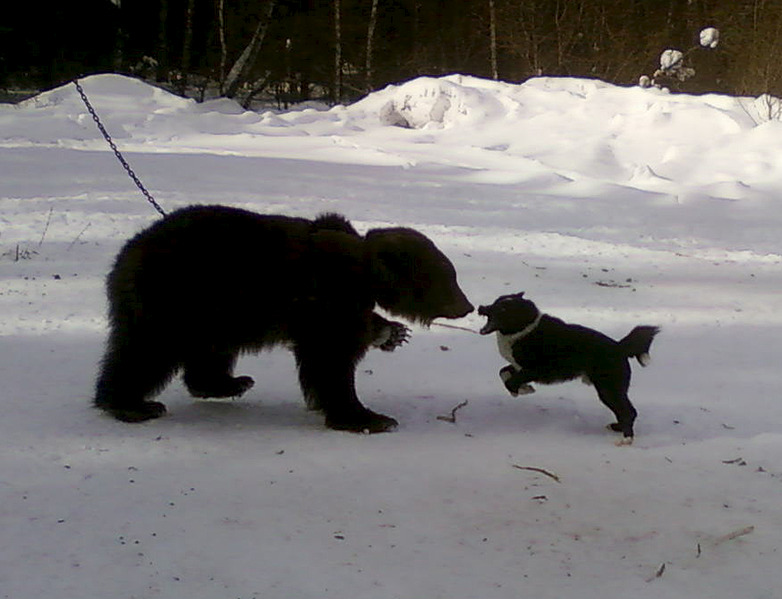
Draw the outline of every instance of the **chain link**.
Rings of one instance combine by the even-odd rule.
[[[115,155],[127,173],[137,186],[149,202],[161,215],[166,216],[166,213],[144,186],[128,163],[124,158],[100,120],[96,112],[91,104],[78,80],[73,80],[79,94],[87,109],[99,130],[113,151]]]

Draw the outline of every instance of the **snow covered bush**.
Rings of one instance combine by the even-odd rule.
[[[768,94],[763,94],[753,99],[740,99],[740,103],[742,107],[757,125],[771,121],[778,121],[782,120],[782,100],[778,97]]]
[[[695,75],[695,69],[685,65],[685,58],[695,50],[700,48],[709,49],[715,49],[719,42],[719,31],[713,27],[708,27],[701,30],[699,34],[699,46],[695,46],[685,53],[675,49],[666,49],[661,55],[659,61],[660,66],[651,78],[643,74],[639,79],[639,87],[663,87],[662,81],[668,80],[682,82],[686,81]]]
[[[700,31],[699,37],[700,45],[705,48],[715,49],[719,42],[719,32],[716,28],[712,27],[707,27]]]

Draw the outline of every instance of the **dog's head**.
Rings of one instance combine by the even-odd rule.
[[[524,292],[515,294],[505,295],[498,298],[489,306],[480,306],[477,313],[488,318],[487,323],[481,328],[480,333],[484,335],[497,331],[503,334],[508,335],[519,332],[533,324],[540,314],[539,310],[532,301],[523,298]]]

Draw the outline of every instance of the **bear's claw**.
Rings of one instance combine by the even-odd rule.
[[[411,334],[411,329],[401,323],[392,320],[383,332],[387,335],[386,340],[377,346],[383,351],[393,351],[398,347],[408,342]]]

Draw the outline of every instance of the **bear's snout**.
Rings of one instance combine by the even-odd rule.
[[[446,306],[443,312],[442,316],[451,319],[461,318],[469,314],[475,310],[474,306],[464,297],[458,301]]]

